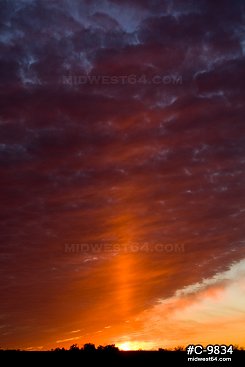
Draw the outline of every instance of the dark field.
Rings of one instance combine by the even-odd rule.
[[[234,351],[233,354],[223,358],[231,357],[231,361],[218,361],[221,356],[212,356],[215,358],[217,357],[217,361],[199,361],[196,360],[188,361],[188,355],[183,351],[119,351],[114,353],[108,352],[82,352],[84,351],[73,352],[69,351],[57,352],[52,351],[42,352],[10,351],[0,351],[0,366],[8,365],[21,366],[31,365],[33,366],[45,364],[59,366],[57,365],[78,366],[160,366],[169,366],[173,365],[178,366],[228,366],[243,366],[245,361],[245,351]],[[207,358],[211,356],[204,355],[206,356],[198,356],[198,358]]]

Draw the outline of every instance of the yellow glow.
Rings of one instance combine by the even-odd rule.
[[[127,341],[122,343],[117,344],[118,348],[121,350],[125,351],[134,350],[138,350],[140,349],[145,350],[143,349],[148,350],[153,348],[153,343],[149,342],[143,342],[145,341],[140,342],[134,341]]]
[[[131,350],[130,343],[131,342],[125,342],[123,343],[118,345],[119,349],[122,350],[126,351]]]

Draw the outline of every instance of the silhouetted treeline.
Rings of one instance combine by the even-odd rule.
[[[47,365],[85,366],[130,367],[165,367],[174,365],[183,367],[198,366],[213,367],[217,365],[223,366],[222,362],[207,361],[205,362],[196,361],[200,356],[188,355],[184,347],[177,347],[172,350],[168,350],[163,348],[153,351],[140,350],[134,351],[125,351],[121,350],[113,344],[103,346],[101,345],[96,348],[94,344],[87,343],[80,347],[76,344],[71,345],[67,350],[63,347],[54,349],[47,351],[7,350],[0,351],[0,366],[8,365],[5,362],[7,361],[9,366],[16,365],[16,360],[18,366],[32,367],[36,365],[46,366]],[[224,363],[227,367],[236,366],[245,366],[245,352],[242,348],[236,347],[234,351]],[[214,356],[217,360],[221,356]],[[207,357],[206,354],[201,357]],[[193,359],[191,362],[189,358]]]
[[[95,344],[91,343],[86,343],[81,347],[80,348],[78,344],[73,344],[67,349],[63,347],[60,348],[58,347],[54,349],[49,350],[48,352],[87,352],[91,353],[96,352],[105,352],[112,353],[125,352],[127,351],[121,350],[113,344],[106,345],[104,346],[100,345],[96,348]],[[153,352],[185,352],[186,354],[185,347],[181,346],[178,346],[172,349],[162,348],[158,348],[158,350],[151,351]],[[237,345],[233,345],[233,352],[240,351],[244,352],[245,350],[244,348]],[[28,350],[14,349],[2,349],[0,346],[0,352],[6,351],[10,351],[21,352],[26,351]],[[133,352],[150,352],[150,351],[140,349],[136,351],[130,351]],[[43,351],[39,351],[37,352],[41,352]]]
[[[71,345],[69,349],[67,350],[63,347],[64,348],[59,348],[51,349],[51,351],[58,352],[70,351],[73,352],[82,352],[80,351],[89,352],[107,352],[114,353],[119,352],[119,348],[114,345],[116,344],[112,344],[104,346],[100,345],[96,348],[94,344],[92,343],[87,343],[82,346],[84,347],[79,348],[78,344],[75,344]]]

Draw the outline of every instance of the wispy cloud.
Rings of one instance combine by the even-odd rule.
[[[142,334],[141,315],[147,315],[149,335],[156,340],[163,332],[158,328],[150,331],[150,319],[156,317],[173,342],[187,339],[188,332],[194,337],[194,324],[199,325],[198,318],[206,320],[205,335],[220,335],[209,320],[228,313],[225,305],[235,308],[235,302],[242,308],[239,260],[244,259],[244,171],[245,158],[244,129],[244,5],[241,1],[225,2],[222,8],[215,2],[137,0],[133,2],[116,0],[100,1],[14,1],[1,1],[0,72],[0,142],[1,258],[0,312],[2,324],[8,326],[0,336],[1,347],[13,347],[35,345],[51,345],[52,341],[67,344],[76,338],[63,339],[64,335],[82,331],[81,343],[87,336],[100,344],[135,332],[135,338]],[[86,244],[83,251],[66,252],[65,245]],[[178,320],[179,330],[174,325],[181,308],[187,320]],[[163,325],[165,312],[173,321]],[[233,330],[232,323],[227,323],[226,334]],[[229,293],[234,299],[234,305],[229,302]],[[205,309],[214,316],[208,318]]]
[[[244,321],[244,310],[243,306],[245,302],[244,291],[245,269],[245,259],[234,264],[226,271],[216,274],[214,277],[206,279],[200,284],[194,284],[181,290],[176,291],[174,296],[159,301],[159,303],[152,308],[142,313],[137,319],[143,323],[141,340],[147,334],[149,339],[157,340],[160,347],[162,337],[166,345],[171,346],[178,344],[186,344],[193,343],[193,340],[206,344],[214,342],[218,343],[229,344],[236,343],[242,345],[245,336],[244,331],[240,326]]]
[[[72,337],[74,338],[69,338],[58,340],[57,339],[56,343],[62,343],[71,341],[75,340],[79,340],[81,338],[79,337]]]

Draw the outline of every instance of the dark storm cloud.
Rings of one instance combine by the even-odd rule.
[[[139,242],[184,243],[186,252],[170,254],[151,253],[134,255],[135,270],[129,280],[134,306],[129,310],[132,314],[153,304],[157,298],[171,295],[174,291],[223,269],[231,262],[243,257],[244,187],[244,129],[243,125],[244,77],[244,6],[243,2],[172,1],[138,1],[134,2],[104,1],[23,1],[1,1],[0,70],[0,167],[2,267],[3,318],[17,335],[12,344],[17,345],[20,339],[14,328],[27,326],[25,340],[33,336],[33,324],[42,332],[44,318],[51,327],[59,327],[61,317],[69,324],[75,317],[70,314],[69,310],[86,314],[89,319],[89,307],[100,307],[110,313],[113,306],[112,323],[117,319],[116,303],[106,303],[101,299],[113,299],[117,288],[118,255],[107,253],[98,254],[98,259],[86,262],[88,254],[64,254],[64,243],[118,241],[123,244],[127,237]],[[65,78],[71,76],[129,76],[133,74],[138,78],[144,76],[148,82],[124,83],[64,83]],[[175,77],[171,83],[152,83],[154,77]]]

